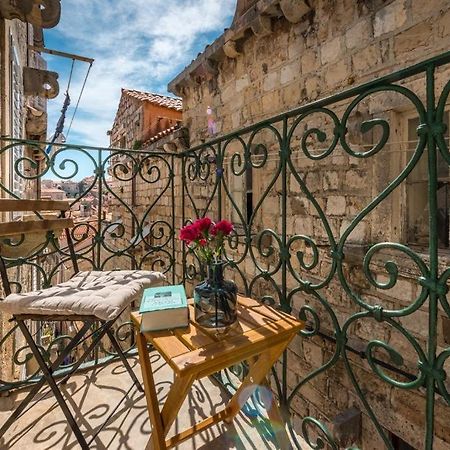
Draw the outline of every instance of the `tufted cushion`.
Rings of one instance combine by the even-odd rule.
[[[20,294],[11,294],[0,302],[0,310],[14,315],[26,314],[35,315],[91,315],[103,320],[111,320],[117,317],[124,308],[130,305],[132,301],[140,297],[144,288],[161,283],[166,277],[160,272],[137,270],[131,271],[110,271],[104,272],[100,271],[80,272],[68,281],[47,289]]]

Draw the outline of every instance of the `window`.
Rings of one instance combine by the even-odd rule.
[[[416,450],[416,449],[404,441],[398,436],[392,433],[391,434],[391,440],[394,450]]]
[[[246,190],[245,188],[246,196],[246,216],[247,224],[249,223],[254,210],[253,199],[253,168],[250,164],[250,166],[246,168],[245,176]]]
[[[429,239],[429,226],[428,219],[429,215],[428,200],[428,163],[427,154],[425,151],[421,158],[407,178],[406,183],[406,192],[407,200],[406,204],[407,228],[407,242],[420,245],[428,245]],[[437,156],[437,173],[438,177],[437,206],[437,225],[438,245],[442,248],[449,248],[449,187],[450,177],[449,166],[440,153],[438,151]],[[407,161],[409,161],[417,145],[417,128],[419,124],[419,117],[408,117],[406,126],[407,154]],[[447,125],[445,137],[446,142],[448,142],[449,136],[449,115],[447,111],[444,117],[444,121]]]
[[[250,165],[245,168],[242,174],[238,175],[234,175],[230,168],[229,184],[228,184],[231,196],[243,218],[244,222],[242,225],[242,220],[237,210],[230,204],[232,221],[238,228],[249,223],[254,210],[253,189],[253,167]]]
[[[10,108],[11,134],[12,138],[23,139],[24,122],[23,111],[23,86],[22,73],[16,48],[11,35],[10,40],[10,50],[11,54],[10,65],[10,97],[11,101]],[[24,172],[23,161],[16,169],[15,162],[24,157],[24,147],[21,145],[15,145],[13,148],[13,155],[11,161],[11,191],[22,198],[24,191],[24,178],[20,176],[17,172]]]

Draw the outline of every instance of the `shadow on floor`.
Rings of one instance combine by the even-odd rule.
[[[68,383],[61,388],[78,424],[92,449],[136,450],[145,448],[150,437],[151,429],[144,395],[136,389],[124,367],[119,363],[113,363],[92,371],[74,376]],[[0,449],[27,450],[59,450],[80,449],[79,445],[53,397],[44,391],[39,394],[22,415],[0,441]],[[232,424],[218,424],[175,447],[180,450],[251,450],[276,449],[271,433],[264,420],[253,419],[241,413]],[[196,382],[169,434],[174,434],[218,411],[229,396],[216,383],[207,378]],[[173,378],[172,371],[155,352],[151,357],[160,405],[164,402]],[[0,421],[5,420],[11,410],[27,394],[26,390],[13,393],[9,398],[0,399]],[[140,368],[135,357],[129,361],[141,381]]]

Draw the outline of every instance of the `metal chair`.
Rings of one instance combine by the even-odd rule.
[[[73,220],[64,216],[69,209],[69,203],[64,201],[0,199],[0,212],[35,211],[37,220],[0,223],[0,272],[5,298],[0,300],[0,312],[10,313],[21,331],[42,373],[41,379],[35,383],[27,395],[0,429],[1,438],[45,384],[48,384],[77,439],[82,449],[90,449],[58,385],[67,381],[81,365],[103,337],[107,336],[116,352],[137,388],[142,391],[141,386],[115,337],[112,327],[120,315],[145,288],[164,279],[164,275],[158,272],[142,271],[84,272],[79,271],[77,258],[69,229],[74,226]],[[31,233],[42,233],[46,237],[42,249],[51,241],[56,243],[55,230],[65,230],[68,250],[67,256],[73,266],[75,277],[70,281],[48,289],[23,294],[11,293],[15,282],[8,279],[8,269],[14,266],[14,261],[4,257],[5,249],[11,246],[11,237],[18,237],[14,247],[18,248],[21,240]],[[54,362],[45,357],[40,347],[33,338],[28,321],[77,321],[84,324],[61,352]],[[63,364],[65,360],[78,345],[86,342],[89,342],[82,356],[57,380],[55,373]],[[38,211],[61,211],[58,218],[45,219]],[[74,296],[78,296],[74,305],[70,306],[70,314],[67,309]],[[110,294],[115,297],[113,306],[108,304]],[[95,322],[100,323],[100,327],[89,333]],[[34,248],[33,257],[37,254]]]

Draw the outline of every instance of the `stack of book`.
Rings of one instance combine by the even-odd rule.
[[[142,316],[141,327],[141,331],[145,332],[170,329],[184,327],[188,326],[189,322],[189,312],[185,290],[183,285],[176,285],[172,286],[167,286],[148,288],[144,290],[139,311]]]

